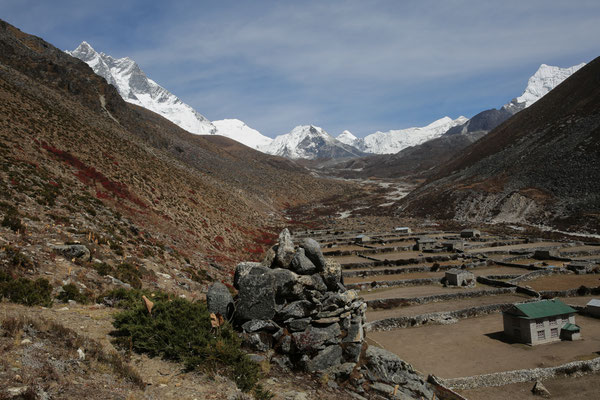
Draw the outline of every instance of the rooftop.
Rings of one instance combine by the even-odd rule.
[[[527,319],[534,319],[565,314],[575,313],[577,311],[557,298],[552,300],[543,300],[535,302],[515,304],[511,309],[507,311],[508,313],[518,315]]]

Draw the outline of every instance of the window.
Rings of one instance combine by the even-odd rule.
[[[562,318],[563,323],[568,323],[569,321],[569,316],[567,315],[563,315]]]
[[[554,319],[550,320],[550,325],[553,325],[554,326],[558,324],[558,321]]]
[[[544,321],[542,320],[536,320],[536,327],[539,328],[543,328],[544,324]]]
[[[545,331],[543,330],[537,332],[538,336],[538,340],[545,340],[546,336],[545,338]]]
[[[558,338],[558,328],[552,328],[551,331],[551,338]]]

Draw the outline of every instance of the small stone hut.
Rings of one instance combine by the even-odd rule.
[[[364,234],[360,234],[355,237],[354,240],[357,243],[365,243],[371,241],[371,238],[368,236]]]
[[[464,249],[464,242],[461,240],[448,240],[450,241],[445,241],[441,243],[443,248],[448,251],[463,251]]]
[[[515,340],[526,344],[535,345],[563,340],[577,340],[581,338],[580,327],[575,324],[575,316],[576,310],[564,303],[558,299],[542,300],[534,302],[515,304],[503,313],[504,334]]]
[[[460,236],[463,238],[477,238],[481,237],[481,233],[479,230],[475,229],[466,229],[461,231]]]
[[[469,286],[474,285],[475,281],[474,274],[468,271],[456,268],[454,268],[445,272],[445,277],[447,285],[462,286]]]
[[[587,304],[585,310],[585,312],[589,314],[596,317],[600,317],[600,299],[591,299]]]
[[[409,234],[412,232],[411,228],[407,227],[395,227],[394,230],[395,233],[408,234]]]
[[[427,237],[418,237],[416,240],[415,250],[420,251],[431,251],[436,249],[437,245],[437,241],[434,239]]]

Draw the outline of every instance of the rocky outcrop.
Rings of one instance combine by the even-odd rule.
[[[293,369],[326,374],[330,377],[350,382],[359,393],[378,390],[372,386],[399,385],[402,396],[431,398],[432,393],[429,387],[411,366],[393,354],[375,347],[368,347],[365,341],[366,304],[356,291],[346,289],[342,281],[341,266],[333,260],[325,259],[317,242],[311,239],[304,239],[299,246],[295,246],[288,231],[284,230],[279,237],[279,243],[269,250],[263,263],[241,263],[237,266],[234,277],[234,286],[239,292],[235,302],[234,324],[241,330],[240,335],[247,346],[259,351],[275,350],[278,355],[272,359],[278,364]]]

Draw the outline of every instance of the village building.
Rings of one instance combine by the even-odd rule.
[[[415,250],[420,251],[431,251],[436,249],[437,245],[437,241],[434,239],[427,237],[418,237],[416,240]]]
[[[460,236],[463,238],[477,238],[481,237],[481,233],[479,230],[473,229],[466,229],[462,231],[461,230]]]
[[[446,250],[451,252],[456,251],[463,251],[464,249],[464,242],[461,240],[448,240],[450,241],[445,241],[441,243],[443,248]]]
[[[475,284],[475,278],[474,274],[468,271],[456,268],[454,268],[445,272],[446,284],[450,285],[459,286],[470,286]]]
[[[357,243],[363,243],[371,241],[371,239],[369,236],[362,234],[360,234],[354,238],[354,241]]]
[[[395,227],[393,232],[405,234],[409,234],[412,232],[411,228],[407,227]]]
[[[562,340],[577,340],[581,338],[580,327],[575,324],[575,316],[576,310],[557,299],[551,300],[543,300],[534,302],[514,304],[507,311],[503,312],[504,333],[515,340],[526,344],[535,345],[553,342]]]
[[[593,299],[588,302],[584,311],[588,314],[596,317],[600,317],[600,299]]]

